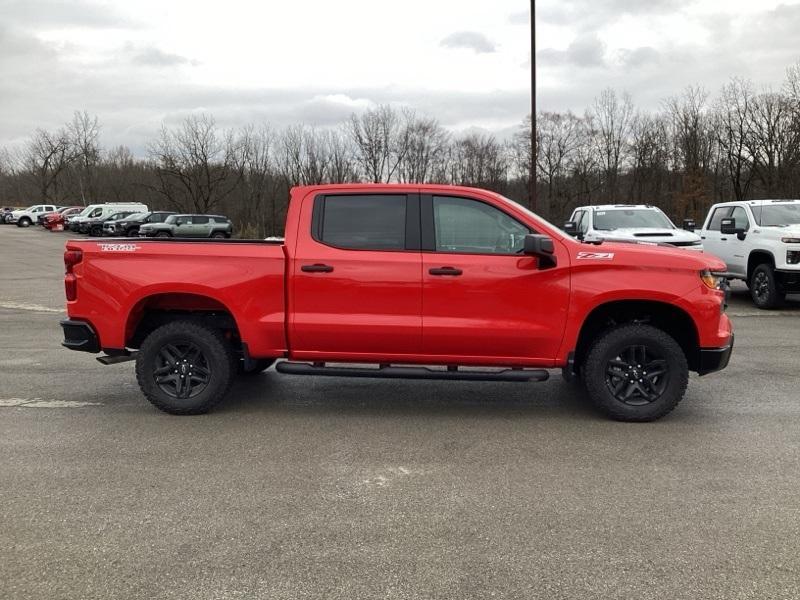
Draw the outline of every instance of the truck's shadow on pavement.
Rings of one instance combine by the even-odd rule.
[[[413,381],[327,378],[323,377],[293,377],[281,375],[271,370],[262,374],[237,381],[224,401],[215,409],[214,413],[229,413],[270,412],[324,415],[347,414],[398,416],[445,416],[490,417],[529,416],[535,418],[565,417],[578,420],[605,420],[603,416],[592,407],[585,392],[580,386],[567,384],[556,374],[547,383],[533,384]]]

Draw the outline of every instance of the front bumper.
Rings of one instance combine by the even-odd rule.
[[[731,332],[730,342],[728,346],[720,348],[700,348],[700,354],[699,367],[697,372],[701,376],[721,370],[727,367],[734,345],[734,334]]]
[[[101,351],[99,340],[94,330],[88,323],[81,321],[67,319],[60,322],[64,335],[63,346],[69,349],[93,353],[97,353]]]

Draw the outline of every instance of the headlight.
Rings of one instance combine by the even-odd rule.
[[[725,278],[720,276],[713,273],[708,270],[700,271],[700,277],[703,282],[709,289],[720,290],[722,289]]]
[[[796,244],[800,244],[800,238],[784,237],[785,238],[781,238],[781,241],[785,243]]]

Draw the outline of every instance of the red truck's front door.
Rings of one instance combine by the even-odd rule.
[[[537,258],[521,254],[524,236],[531,232],[525,225],[496,206],[474,198],[422,195],[423,241],[423,351],[425,355],[463,357],[463,362],[507,364],[511,362],[546,361],[555,358],[563,336],[569,300],[569,275],[566,260],[552,268],[540,269]]]
[[[290,340],[293,355],[299,358],[324,358],[328,356],[344,359],[414,355],[421,351],[421,255],[419,249],[419,198],[417,194],[393,193],[330,193],[304,199],[300,227],[310,227],[310,231],[299,232],[291,268]]]

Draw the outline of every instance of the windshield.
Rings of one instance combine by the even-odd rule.
[[[131,221],[139,221],[143,220],[152,213],[133,213],[128,216],[126,220]]]
[[[164,222],[168,224],[176,223],[175,222],[177,218],[177,215],[171,215],[167,217]]]
[[[658,228],[675,229],[674,225],[669,220],[664,213],[657,209],[613,209],[615,210],[596,211],[594,221],[594,229],[607,231],[622,228]]]
[[[82,210],[79,214],[78,216],[86,216],[95,208],[92,206],[88,206]]]
[[[790,203],[756,207],[752,207],[755,219],[758,225],[763,226],[775,226],[780,227],[795,224],[800,224],[800,203]]]

